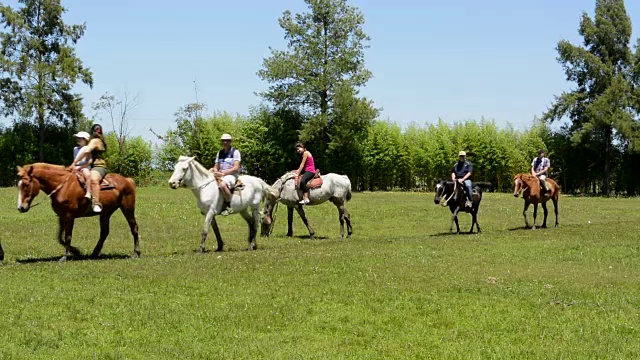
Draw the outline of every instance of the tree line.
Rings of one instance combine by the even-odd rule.
[[[304,0],[308,10],[294,15],[286,10],[278,20],[287,41],[286,49],[272,49],[255,75],[270,85],[261,95],[263,102],[242,116],[219,112],[206,115],[206,104],[187,104],[176,111],[174,127],[164,134],[156,134],[160,143],[154,146],[140,137],[129,137],[127,115],[136,104],[105,94],[93,108],[106,115],[114,130],[107,135],[109,164],[112,170],[141,180],[150,176],[152,170],[169,171],[179,155],[194,155],[206,166],[211,166],[220,145],[218,139],[223,132],[234,134],[234,144],[241,152],[248,173],[273,181],[284,172],[296,168],[299,160],[293,148],[297,141],[306,142],[322,172],[346,173],[351,179],[355,190],[401,190],[430,189],[437,179],[448,177],[459,150],[465,150],[474,164],[474,180],[492,182],[495,191],[511,190],[513,174],[529,171],[530,161],[541,147],[547,150],[552,163],[551,175],[560,183],[565,193],[639,194],[640,186],[637,167],[640,106],[640,38],[634,50],[631,46],[631,22],[622,0],[596,0],[594,18],[583,12],[578,31],[584,41],[580,46],[561,39],[557,46],[558,60],[574,88],[556,96],[552,105],[526,129],[500,126],[489,120],[411,124],[403,128],[391,121],[382,121],[373,100],[360,96],[359,91],[372,76],[365,63],[364,50],[369,47],[370,37],[363,31],[364,15],[345,0]],[[0,22],[5,28],[0,34],[0,111],[12,124],[0,128],[0,185],[11,185],[15,176],[15,165],[37,161],[70,164],[74,132],[87,129],[97,118],[89,119],[82,112],[82,97],[70,91],[77,82],[93,86],[92,73],[75,54],[74,47],[87,25],[66,25],[62,17],[66,10],[59,0],[21,0],[19,9],[0,5]]]

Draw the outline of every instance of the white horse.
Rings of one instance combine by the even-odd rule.
[[[224,200],[214,175],[192,157],[180,156],[178,161],[175,165],[173,174],[169,180],[170,187],[176,189],[182,186],[192,190],[197,200],[197,206],[206,217],[203,228],[200,249],[201,253],[205,251],[205,242],[207,237],[209,225],[213,228],[217,242],[217,251],[223,251],[223,243],[215,216],[223,211]],[[259,208],[263,198],[271,189],[267,183],[259,178],[247,175],[241,175],[238,179],[244,185],[239,189],[235,189],[231,201],[231,208],[234,213],[239,213],[247,222],[249,226],[249,250],[256,250],[256,238],[260,216]]]
[[[267,236],[271,233],[273,224],[273,214],[275,206],[278,201],[287,206],[288,214],[288,229],[287,236],[291,237],[293,233],[292,225],[293,221],[293,209],[295,208],[308,229],[311,239],[314,238],[315,232],[306,218],[303,206],[312,205],[318,205],[328,200],[330,200],[338,209],[340,225],[340,238],[344,238],[344,223],[346,220],[348,237],[352,235],[352,228],[350,219],[350,215],[345,206],[345,202],[351,200],[351,182],[347,176],[331,173],[322,176],[323,183],[321,187],[310,190],[309,197],[310,203],[306,205],[301,205],[297,203],[301,200],[301,195],[295,186],[295,178],[296,174],[293,172],[288,172],[276,181],[272,186],[273,191],[268,194],[264,206],[264,210],[262,222],[262,235]]]

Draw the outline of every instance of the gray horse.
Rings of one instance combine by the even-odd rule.
[[[296,176],[294,172],[288,172],[278,179],[272,186],[272,190],[266,197],[263,214],[262,225],[262,235],[266,236],[270,235],[273,225],[273,214],[275,206],[278,201],[287,206],[288,210],[288,229],[287,236],[291,237],[293,233],[292,225],[293,221],[293,210],[296,209],[302,220],[307,227],[309,232],[310,238],[314,239],[315,232],[306,218],[303,206],[318,205],[329,200],[337,207],[339,216],[340,226],[340,238],[344,238],[344,224],[346,221],[347,227],[347,236],[350,237],[352,233],[352,228],[349,213],[345,207],[345,202],[351,200],[351,182],[347,176],[331,173],[322,176],[323,183],[321,187],[310,190],[309,197],[310,203],[306,205],[297,204],[301,199],[299,190],[295,187],[295,178]]]

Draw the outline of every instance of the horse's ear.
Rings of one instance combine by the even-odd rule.
[[[28,176],[32,176],[33,170],[33,166],[30,166],[29,165],[28,170],[27,172]]]
[[[19,177],[20,175],[21,177],[24,172],[24,168],[20,166],[16,166],[18,173]]]

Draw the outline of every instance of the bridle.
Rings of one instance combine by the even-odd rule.
[[[35,204],[29,206],[29,208],[33,208],[39,205],[47,199],[49,198],[57,192],[65,185],[68,180],[67,180],[58,185],[55,189]],[[31,180],[29,186],[29,198],[32,199],[33,195],[33,189],[34,185],[33,184],[33,177],[31,177]]]
[[[213,178],[203,183],[196,187],[187,187],[188,189],[193,190],[200,190],[216,180],[216,179],[214,176]],[[184,175],[183,173],[183,175],[179,180],[179,186],[181,186],[183,185]],[[193,165],[192,160],[194,159],[192,159],[188,161],[188,168],[191,168]],[[185,174],[187,170],[185,168]]]
[[[447,206],[449,201],[451,200],[456,193],[458,182],[456,181],[454,181],[453,189],[451,194],[447,199],[445,195],[445,200],[440,202],[441,205],[443,206]],[[446,182],[445,180],[445,185],[442,186],[442,188],[445,188],[446,184]],[[447,190],[443,190],[443,194],[444,196],[444,192]]]

